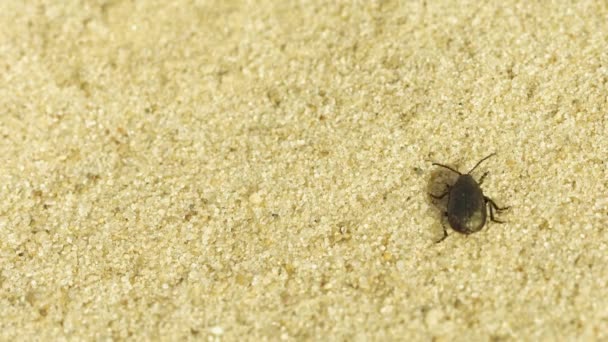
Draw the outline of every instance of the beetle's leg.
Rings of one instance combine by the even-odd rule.
[[[489,206],[490,218],[492,222],[499,223],[503,223],[505,222],[495,219],[494,215],[493,206],[490,204]],[[486,202],[486,206],[488,206],[488,202]]]
[[[490,172],[485,172],[481,177],[478,183],[479,185],[483,185],[482,184],[485,178],[489,173]]]
[[[486,207],[489,204],[490,217],[491,221],[498,223],[504,223],[504,221],[502,221],[495,219],[494,214],[494,209],[497,209],[495,210],[500,211],[508,209],[510,207],[501,207],[503,208],[498,207],[494,201],[489,198],[484,196],[484,199],[486,203]]]
[[[434,195],[430,193],[428,194],[432,197],[439,200],[440,199],[441,199],[447,195],[449,193],[450,187],[448,184],[445,184],[447,189],[443,194],[439,195]]]
[[[509,206],[503,207],[498,207],[495,202],[491,199],[487,197],[484,196],[484,199],[485,201],[490,203],[493,207],[495,209],[498,211],[501,211],[506,210],[510,208]]]
[[[442,194],[440,195],[434,195],[430,193],[428,194],[432,197],[439,200],[440,199],[441,199],[446,196],[449,192],[450,191],[447,191]]]
[[[448,235],[447,232],[447,231],[444,224],[442,222],[443,233],[444,233],[443,237],[436,241],[435,242],[435,243],[439,243],[446,239]],[[447,217],[447,212],[445,214]]]

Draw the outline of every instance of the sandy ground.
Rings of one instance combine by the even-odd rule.
[[[601,1],[554,2],[498,1],[482,4],[477,1],[238,1],[2,0],[0,6],[0,340],[181,340],[185,339],[252,340],[505,340],[608,339],[608,3]],[[454,176],[430,164],[437,161],[465,171],[490,152],[498,153],[472,174],[477,178],[490,171],[482,186],[486,195],[511,209],[498,215],[506,224],[488,223],[481,232],[466,236],[450,230],[448,238],[441,243],[444,202],[431,201],[428,191],[440,192]]]

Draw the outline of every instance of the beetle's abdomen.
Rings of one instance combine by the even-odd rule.
[[[486,217],[485,202],[481,189],[471,176],[467,175],[462,175],[450,189],[448,205],[448,221],[453,229],[462,233],[469,234],[480,230],[485,223]]]

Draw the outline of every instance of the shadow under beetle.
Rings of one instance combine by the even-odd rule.
[[[484,173],[478,183],[470,174],[484,161],[496,154],[492,153],[481,160],[468,172],[464,174],[448,166],[434,162],[433,165],[442,167],[458,174],[459,176],[453,185],[447,185],[447,190],[441,195],[428,194],[433,198],[440,199],[448,195],[448,202],[446,215],[450,225],[455,231],[465,234],[470,234],[479,231],[485,225],[487,214],[487,207],[489,203],[490,220],[497,223],[505,223],[494,218],[494,209],[498,212],[508,209],[510,207],[498,207],[494,201],[484,195],[480,186],[489,172]],[[444,236],[437,243],[443,241],[448,235],[445,226],[443,226]]]

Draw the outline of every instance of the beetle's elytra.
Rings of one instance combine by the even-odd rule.
[[[484,173],[478,183],[470,174],[484,161],[496,154],[492,153],[481,160],[468,172],[464,174],[455,169],[445,165],[437,163],[433,163],[433,165],[440,166],[458,174],[459,176],[453,185],[447,185],[447,190],[442,194],[437,196],[429,193],[434,199],[440,199],[448,195],[448,202],[446,216],[451,227],[456,231],[465,234],[470,234],[479,231],[485,225],[487,214],[487,208],[489,204],[490,217],[491,221],[498,223],[504,223],[494,218],[494,209],[498,212],[508,209],[510,207],[498,207],[494,201],[484,195],[480,186],[489,172]],[[443,241],[447,236],[447,232],[444,226],[444,236],[438,242]]]

